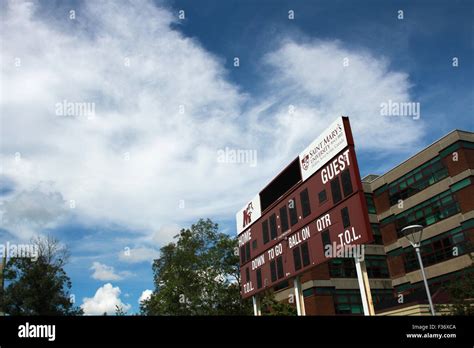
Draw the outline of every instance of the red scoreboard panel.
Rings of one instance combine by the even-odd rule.
[[[333,252],[347,245],[364,244],[373,241],[363,189],[357,163],[349,121],[348,117],[340,117],[291,163],[266,187],[240,210],[236,216],[240,255],[240,266],[242,286],[241,292],[243,299],[254,295],[309,270],[312,267],[327,261],[332,255],[324,255],[329,243]]]

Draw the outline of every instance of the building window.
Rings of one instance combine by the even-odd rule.
[[[398,238],[402,238],[404,234],[400,233],[402,228],[409,225],[419,224],[424,226],[428,226],[446,218],[456,214],[460,211],[458,203],[455,200],[454,194],[449,190],[432,198],[396,216],[395,224],[397,232]]]
[[[389,289],[372,289],[371,292],[374,305],[377,305],[384,302],[393,300],[394,298],[393,291]]]
[[[308,297],[314,295],[314,288],[308,288],[310,289],[303,290],[303,297]]]
[[[417,193],[439,181],[445,178],[449,175],[448,171],[439,157],[437,157],[432,160],[411,171],[395,181],[388,185],[390,205],[396,205],[401,198],[403,200]]]
[[[250,243],[249,241],[248,243],[246,243],[245,247],[246,257],[246,261],[250,261],[251,258]]]
[[[268,221],[266,220],[262,222],[262,226],[263,242],[265,244],[269,242],[269,236],[268,225]]]
[[[327,195],[326,190],[322,190],[318,195],[318,199],[320,204],[326,201],[327,201]]]
[[[375,204],[373,198],[374,197],[370,194],[367,194],[366,192],[365,196],[367,204],[368,212],[372,214],[376,214],[377,213],[376,211]]]
[[[337,177],[331,181],[331,189],[333,201],[333,204],[335,204],[339,202],[342,198],[340,186],[339,181],[339,177]]]
[[[334,294],[335,288],[331,287],[314,287],[314,291],[315,295],[330,295],[332,296]]]
[[[338,314],[363,314],[362,300],[361,302],[360,292],[357,290],[336,290],[334,294],[334,298],[335,312]]]
[[[344,195],[346,197],[352,193],[353,191],[353,189],[350,174],[349,170],[348,169],[344,171],[343,171],[341,175],[342,186]]]
[[[470,276],[469,273],[473,271],[467,268],[450,274],[428,279],[428,283],[431,293],[435,293],[441,287],[445,288],[466,276]],[[426,291],[424,287],[423,280],[413,284],[409,283],[402,284],[394,287],[396,293],[400,294],[409,295],[415,293],[424,294],[422,295],[426,296]]]
[[[369,278],[388,278],[390,277],[387,264],[386,257],[382,255],[367,255],[366,257],[366,261],[367,273]]]
[[[296,206],[296,202],[294,198],[291,199],[292,203],[293,204],[289,204],[289,208],[290,220],[291,226],[295,225],[298,221],[297,211]]]
[[[249,267],[246,267],[246,282],[248,283],[250,280],[250,274]]]
[[[252,248],[253,250],[257,249],[257,240],[253,240],[255,241],[252,241]]]
[[[473,229],[467,229],[463,230],[461,226],[459,227],[429,239],[422,242],[420,249],[423,261],[425,267],[459,256],[469,253],[473,251],[473,245],[469,238],[469,234],[472,233]],[[411,272],[419,269],[419,264],[415,252],[413,248],[407,248],[403,250],[404,263],[406,272]]]
[[[282,232],[288,231],[289,227],[288,217],[286,205],[284,206],[282,206],[279,211],[280,213],[281,231]]]
[[[383,245],[383,241],[380,229],[379,224],[371,224],[372,232],[374,240],[372,244]]]
[[[300,197],[302,209],[303,218],[309,216],[311,213],[310,202],[309,198],[308,189],[306,189],[300,192]]]
[[[270,220],[270,236],[272,240],[277,238],[277,230],[276,215],[274,214],[273,213],[270,217],[269,222]]]
[[[341,211],[343,226],[345,228],[351,225],[350,220],[348,209],[348,207],[344,207]]]
[[[262,281],[261,268],[259,268],[260,269],[257,269],[256,273],[257,283],[257,287],[259,290],[262,286]]]
[[[357,277],[354,260],[353,258],[332,258],[329,262],[329,272],[331,277],[336,278],[353,278]]]
[[[471,185],[473,179],[469,177],[457,182],[450,187],[450,188],[452,192],[456,192],[461,189],[470,185]]]

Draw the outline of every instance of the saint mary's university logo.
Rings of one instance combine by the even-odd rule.
[[[252,203],[251,201],[243,211],[243,228],[249,224],[250,222],[251,224],[251,215],[254,209]]]
[[[301,160],[302,166],[304,170],[307,170],[309,166],[309,156],[310,158],[309,154],[307,155]]]

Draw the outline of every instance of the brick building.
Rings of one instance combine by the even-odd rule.
[[[422,277],[414,249],[401,234],[401,229],[407,225],[419,224],[424,226],[421,253],[434,303],[448,303],[449,299],[442,287],[472,270],[472,261],[474,234],[474,133],[456,129],[383,175],[369,175],[362,179],[367,201],[374,242],[365,247],[365,258],[376,315],[421,315],[429,313]],[[353,259],[333,259],[315,267],[301,277],[307,315],[363,314],[363,310]],[[274,288],[277,301],[286,301],[292,293],[292,285],[291,281],[281,283]]]

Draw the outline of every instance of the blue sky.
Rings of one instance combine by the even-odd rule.
[[[151,264],[160,247],[172,240],[177,231],[204,216],[217,221],[226,233],[235,234],[234,213],[338,116],[349,115],[353,127],[361,174],[382,173],[453,129],[473,130],[473,4],[469,1],[186,1],[133,2],[41,2],[35,5],[2,1],[1,121],[0,241],[24,241],[39,233],[55,235],[70,248],[72,256],[67,270],[72,279],[75,300],[93,314],[111,310],[106,303],[122,304],[131,312],[136,312],[142,291],[153,288]],[[420,118],[380,115],[380,104],[388,101],[420,103]],[[226,148],[257,151],[258,164],[217,162],[217,152]],[[57,105],[64,102],[94,104],[94,115],[85,115],[76,109],[71,115],[58,113]],[[459,66],[452,67],[453,56],[459,59]],[[287,19],[289,10],[294,10],[294,20]],[[184,10],[185,20],[178,19],[179,10]],[[239,57],[239,67],[234,67],[234,57]]]

